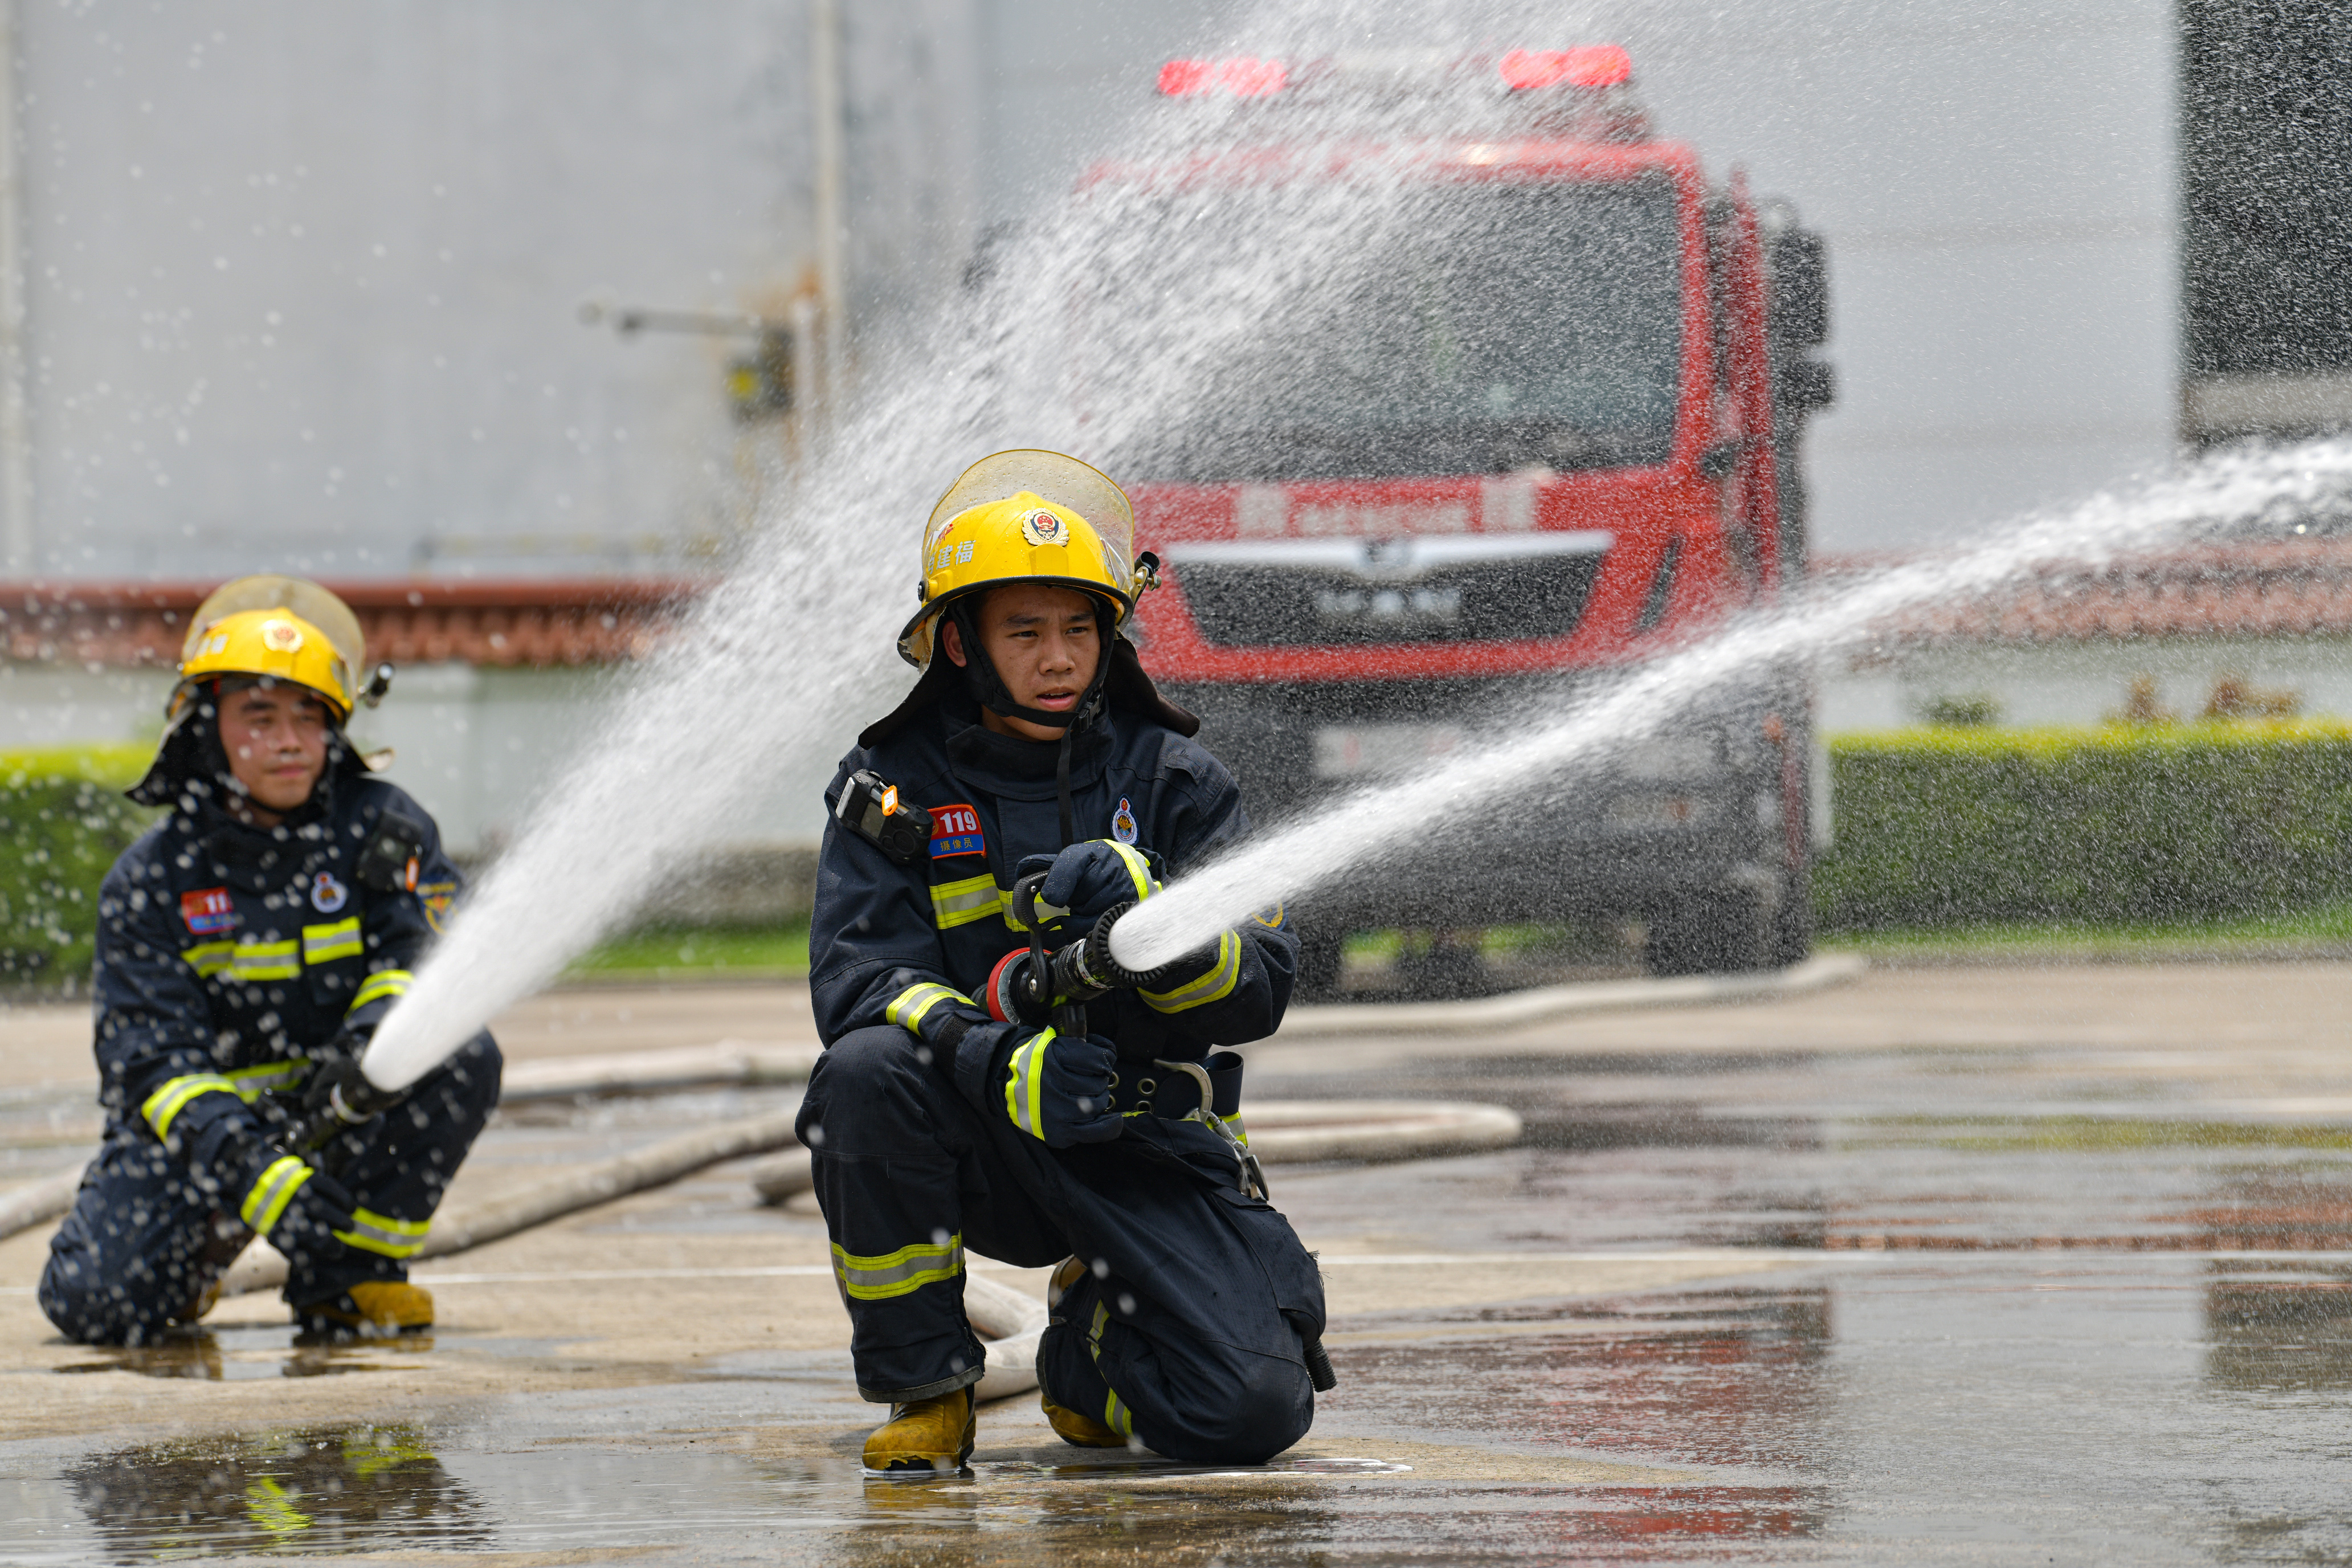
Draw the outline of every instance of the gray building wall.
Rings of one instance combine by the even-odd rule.
[[[718,311],[782,311],[812,277],[808,10],[804,0],[704,0],[680,7],[612,0],[367,0],[325,7],[276,0],[160,7],[97,1],[17,7],[35,558],[5,569],[80,576],[215,576],[270,564],[337,576],[406,574],[418,540],[709,535],[735,525],[742,454],[722,394],[731,341],[649,334],[626,342],[579,321],[583,300]],[[969,6],[961,0],[908,0],[875,16],[844,6],[853,307],[868,319],[903,309],[955,276],[970,229]],[[506,572],[606,570],[610,549],[540,546],[520,556],[478,543],[445,569]]]

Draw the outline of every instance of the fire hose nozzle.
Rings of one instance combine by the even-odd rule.
[[[407,1091],[382,1089],[367,1078],[357,1061],[345,1058],[334,1064],[306,1098],[307,1117],[294,1143],[297,1152],[317,1150],[348,1128],[364,1123],[405,1100]]]
[[[1110,938],[1117,922],[1138,906],[1133,900],[1107,910],[1086,936],[1056,956],[1058,971],[1066,953],[1068,968],[1093,984],[1098,990],[1147,988],[1163,982],[1169,971],[1165,965],[1140,972],[1128,969],[1113,956]]]
[[[1013,953],[999,969],[991,1010],[998,1016],[1039,1025],[1083,1009],[1085,1004],[1112,990],[1148,987],[1163,980],[1165,970],[1130,971],[1111,956],[1109,936],[1118,920],[1136,906],[1131,900],[1105,911],[1081,939],[1048,952],[1035,903],[1045,875],[1038,872],[1015,883],[1012,898],[1013,913],[1030,937],[1029,952]]]

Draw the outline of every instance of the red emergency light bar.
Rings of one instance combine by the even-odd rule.
[[[1513,50],[1502,58],[1498,69],[1507,88],[1514,91],[1532,90],[1559,85],[1588,89],[1601,89],[1629,83],[1633,70],[1629,53],[1618,45],[1597,45],[1561,50]]]
[[[1274,96],[1288,86],[1288,69],[1282,61],[1242,57],[1217,60],[1180,59],[1165,62],[1158,76],[1158,92],[1166,97],[1206,96],[1220,93],[1240,98]]]

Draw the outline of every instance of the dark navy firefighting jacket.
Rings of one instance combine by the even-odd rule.
[[[308,1071],[308,1057],[345,1031],[364,1039],[400,995],[460,887],[431,817],[406,793],[383,781],[331,768],[310,802],[274,829],[242,825],[212,802],[190,795],[121,856],[100,887],[94,981],[95,1048],[110,1136],[159,1137],[180,1156],[199,1184],[226,1196],[229,1209],[277,1152],[265,1145],[272,1126],[256,1106],[263,1095],[295,1087]]]
[[[1034,742],[985,730],[971,698],[950,687],[937,706],[918,711],[888,737],[848,753],[826,794],[828,825],[822,845],[811,930],[813,1001],[821,1037],[829,1043],[857,1028],[896,1022],[891,1007],[920,988],[948,986],[962,1001],[980,1001],[997,962],[1029,941],[1011,917],[1009,893],[1021,858],[1063,849],[1056,778],[1057,742]],[[1245,834],[1248,823],[1231,774],[1204,747],[1136,712],[1115,706],[1073,739],[1070,775],[1077,841],[1099,838],[1131,844],[1162,881]],[[1088,1005],[1089,1031],[1111,1038],[1124,1058],[1200,1060],[1213,1045],[1241,1044],[1271,1035],[1279,1024],[1295,979],[1296,942],[1277,909],[1229,931],[1184,981],[1156,995],[1114,990]],[[833,816],[851,773],[870,770],[933,817],[929,853],[903,866]]]

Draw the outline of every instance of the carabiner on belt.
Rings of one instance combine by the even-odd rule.
[[[1155,1067],[1185,1073],[1194,1080],[1199,1089],[1199,1104],[1180,1120],[1196,1121],[1206,1127],[1225,1143],[1236,1159],[1238,1168],[1237,1187],[1244,1194],[1270,1202],[1270,1191],[1257,1156],[1229,1128],[1214,1110],[1213,1088],[1208,1071],[1199,1063],[1191,1061],[1171,1061],[1154,1058]]]

